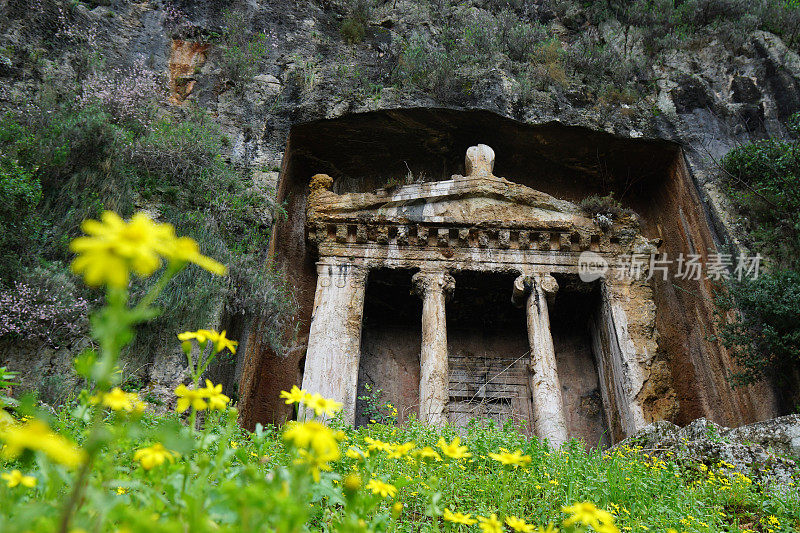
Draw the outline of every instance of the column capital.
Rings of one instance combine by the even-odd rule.
[[[535,272],[533,273],[521,273],[515,280],[513,284],[513,297],[514,301],[530,294],[534,287],[540,287],[545,294],[550,297],[558,293],[559,287],[557,280],[549,273],[543,273]]]
[[[319,261],[317,264],[318,283],[323,287],[333,284],[339,287],[343,287],[348,284],[352,287],[357,287],[364,286],[369,269],[364,266],[351,263],[336,263]]]
[[[451,297],[455,287],[455,280],[447,271],[441,270],[433,271],[422,271],[415,273],[412,279],[413,292],[419,296],[424,298],[426,294],[433,292],[443,293],[447,299]]]
[[[559,288],[557,280],[549,273],[536,273],[532,275],[532,280],[534,285],[540,287],[547,297],[552,297],[558,292]]]

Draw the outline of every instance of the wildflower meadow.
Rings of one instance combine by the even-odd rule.
[[[135,328],[159,315],[152,302],[189,262],[218,276],[226,275],[226,266],[202,254],[197,243],[140,212],[127,221],[110,211],[98,220],[86,220],[82,226],[85,236],[72,240],[73,269],[88,285],[104,289],[106,303],[90,316],[94,347],[75,358],[74,368],[87,385],[71,403],[55,411],[44,410],[28,397],[16,401],[1,394],[14,380],[14,373],[0,367],[0,532],[80,532],[367,531],[598,532],[780,532],[800,529],[800,497],[795,486],[776,489],[760,485],[723,462],[667,461],[649,456],[633,445],[598,451],[574,440],[557,450],[539,440],[523,436],[516,428],[474,422],[465,429],[428,427],[415,421],[396,425],[396,411],[386,404],[381,421],[353,429],[341,423],[339,402],[295,387],[280,394],[284,402],[295,407],[296,420],[279,427],[258,425],[253,433],[240,428],[236,409],[220,385],[205,379],[205,371],[217,355],[237,350],[237,343],[215,330],[173,332],[187,359],[190,382],[175,389],[176,412],[157,417],[140,396],[120,389],[119,353],[133,339]],[[128,290],[132,277],[158,277],[150,292],[133,302]]]

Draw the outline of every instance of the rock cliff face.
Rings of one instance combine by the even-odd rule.
[[[735,476],[734,472],[747,476],[773,490],[781,492],[792,492],[797,482],[797,462],[800,457],[800,415],[790,415],[758,423],[741,426],[734,429],[723,427],[701,418],[682,428],[665,421],[657,422],[644,428],[635,435],[620,443],[619,447],[640,447],[642,452],[656,457],[667,458],[705,467],[705,472],[710,468],[722,466],[722,470],[729,476]]]
[[[776,35],[756,30],[733,47],[713,38],[667,53],[653,67],[650,88],[632,103],[602,101],[583,78],[545,84],[533,91],[523,91],[504,62],[476,76],[469,91],[453,98],[438,91],[423,92],[393,77],[411,35],[437,36],[448,30],[429,4],[402,0],[381,3],[369,13],[364,42],[348,45],[339,32],[347,7],[334,1],[162,2],[81,2],[70,7],[45,0],[35,4],[18,0],[0,0],[0,107],[20,107],[42,89],[43,78],[79,75],[86,58],[63,41],[80,36],[101,53],[106,64],[120,70],[141,65],[164,76],[168,106],[187,110],[196,105],[208,111],[231,138],[229,160],[251,169],[254,183],[274,187],[288,210],[288,219],[277,228],[270,246],[288,261],[296,261],[300,322],[307,325],[313,300],[313,266],[304,249],[305,188],[311,175],[324,171],[335,178],[334,193],[366,192],[408,174],[425,179],[442,179],[459,172],[464,148],[479,142],[490,143],[499,155],[497,172],[562,199],[577,201],[589,194],[633,190],[622,201],[643,215],[645,235],[663,240],[665,253],[676,254],[736,241],[736,225],[715,182],[717,161],[732,147],[757,138],[786,135],[782,123],[800,107],[800,59]],[[773,415],[775,411],[767,387],[732,391],[724,378],[730,363],[724,350],[706,340],[711,321],[710,286],[682,287],[656,281],[654,291],[661,348],[654,362],[666,377],[642,384],[648,398],[664,394],[651,411],[684,424],[702,415],[732,426]],[[250,338],[243,338],[238,365],[246,424],[285,416],[278,403],[264,394],[297,383],[304,339],[285,357],[277,357],[257,341],[258,325],[238,325]],[[265,34],[264,50],[249,73],[237,74],[230,66],[237,60],[219,39],[233,24],[225,9],[236,11],[240,34]],[[620,47],[624,32],[611,23],[589,30],[610,47]],[[541,17],[569,47],[565,34],[579,16],[560,21],[542,10]],[[491,9],[478,2],[463,9]]]

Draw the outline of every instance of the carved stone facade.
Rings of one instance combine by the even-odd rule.
[[[515,419],[525,429],[558,445],[573,436],[584,436],[584,426],[575,419],[573,404],[589,410],[596,421],[589,438],[600,438],[606,445],[633,433],[652,418],[646,411],[671,391],[648,389],[647,383],[670,382],[667,370],[653,363],[658,345],[652,291],[646,281],[613,279],[602,275],[595,281],[580,282],[581,262],[588,254],[606,264],[616,263],[621,255],[654,251],[657,245],[640,236],[636,219],[628,217],[603,228],[574,204],[493,175],[494,151],[484,144],[468,149],[465,164],[467,176],[454,175],[450,180],[410,184],[363,193],[333,194],[331,177],[320,173],[311,179],[306,222],[308,242],[316,252],[318,277],[303,375],[303,388],[343,401],[346,422],[355,423],[360,375],[364,311],[368,280],[384,271],[408,272],[412,291],[421,299],[418,359],[408,358],[396,369],[418,378],[418,387],[404,393],[405,409],[432,424],[464,424],[471,418]],[[471,273],[473,279],[495,275],[506,276],[505,299],[523,310],[527,341],[524,352],[507,361],[483,339],[448,322],[450,296],[459,290],[459,275]],[[563,300],[587,317],[585,338],[554,345],[550,307],[554,304],[561,279],[572,295],[597,295]],[[559,366],[590,374],[570,384],[560,377]],[[579,350],[586,363],[556,360],[562,350]],[[594,380],[597,384],[596,395],[581,395],[571,389]],[[456,343],[483,343],[480,349],[457,354]],[[384,376],[389,360],[371,362]]]

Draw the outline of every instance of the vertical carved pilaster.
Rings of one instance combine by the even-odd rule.
[[[515,280],[513,298],[516,301],[522,300],[522,292],[527,292],[526,311],[529,342],[531,349],[531,372],[530,383],[533,400],[534,426],[537,436],[548,439],[553,446],[558,447],[568,439],[560,382],[557,371],[554,347],[550,328],[548,302],[558,290],[558,284],[550,274],[534,274],[532,277],[521,276]]]
[[[455,286],[454,278],[444,271],[423,271],[414,275],[413,280],[414,292],[423,299],[422,322],[422,337],[420,361],[420,419],[432,425],[443,426],[447,420],[446,406],[449,398],[449,383],[445,302],[451,296]]]
[[[323,396],[342,402],[345,422],[354,424],[364,299],[367,269],[353,264],[335,264],[318,263],[318,278],[303,379],[303,388],[310,393],[318,392]]]

